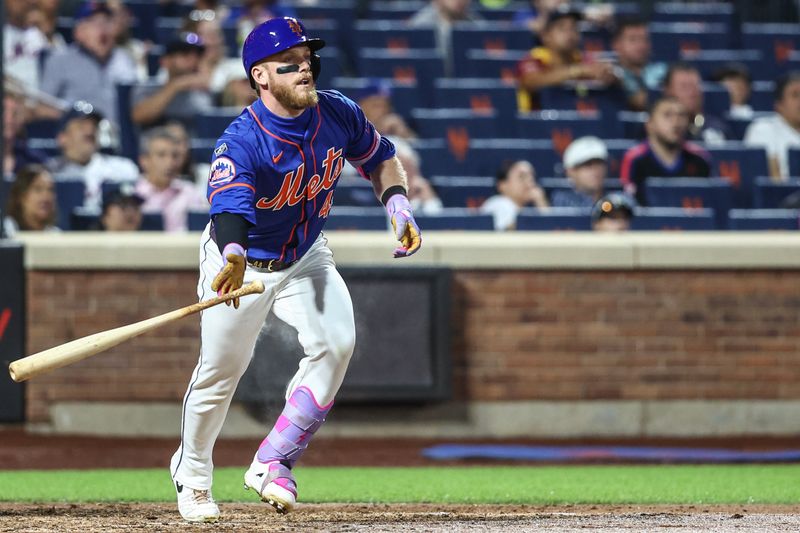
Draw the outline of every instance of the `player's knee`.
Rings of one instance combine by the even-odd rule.
[[[341,361],[344,363],[348,362],[353,353],[355,345],[355,331],[343,331],[328,339],[328,350],[336,359]]]

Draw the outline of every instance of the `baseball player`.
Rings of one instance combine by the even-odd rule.
[[[304,26],[292,17],[270,19],[255,28],[245,40],[242,53],[244,68],[259,98],[233,121],[218,140],[213,155],[207,191],[212,220],[202,235],[198,295],[201,301],[259,279],[266,285],[265,293],[204,311],[201,318],[201,353],[183,402],[181,442],[170,463],[181,516],[188,521],[216,521],[220,512],[212,496],[212,450],[238,382],[249,363],[258,336],[270,310],[280,320],[295,328],[303,351],[299,366],[286,391],[286,405],[274,426],[258,448],[243,483],[282,514],[294,508],[298,492],[292,469],[326,418],[345,374],[356,340],[352,302],[321,231],[332,207],[333,193],[346,159],[371,181],[378,199],[385,205],[400,244],[393,256],[408,257],[420,249],[421,235],[408,202],[406,178],[391,141],[380,136],[356,104],[336,91],[317,91],[314,84],[322,64],[316,52],[326,44],[320,39],[308,38]]]

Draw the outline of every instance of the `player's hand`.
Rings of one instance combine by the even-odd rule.
[[[401,194],[395,194],[388,201],[386,205],[396,237],[400,241],[401,245],[394,250],[394,258],[407,257],[414,254],[421,246],[422,241],[420,229],[415,220],[409,203],[407,197]]]
[[[223,251],[223,267],[213,280],[211,286],[212,290],[216,291],[218,296],[222,296],[242,287],[246,265],[244,248],[236,243],[231,243],[226,245]],[[234,308],[238,310],[239,304],[239,297],[232,300]],[[231,300],[225,302],[229,307],[231,304]]]

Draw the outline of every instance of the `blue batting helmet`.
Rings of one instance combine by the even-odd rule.
[[[325,41],[318,38],[308,38],[303,24],[294,17],[282,17],[268,20],[255,27],[246,38],[243,46],[242,57],[244,68],[252,87],[255,88],[255,83],[251,75],[251,70],[254,65],[266,58],[287,49],[298,45],[305,44],[314,52],[325,46]],[[318,71],[313,74],[316,80]]]

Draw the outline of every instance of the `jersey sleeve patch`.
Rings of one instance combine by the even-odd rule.
[[[236,176],[236,168],[234,162],[230,159],[226,157],[219,157],[212,161],[209,178],[209,187],[216,188],[232,181]]]

